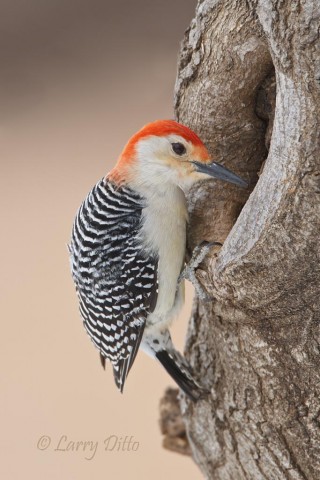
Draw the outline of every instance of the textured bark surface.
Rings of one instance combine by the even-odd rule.
[[[199,378],[211,391],[211,397],[193,404],[183,397],[180,403],[193,456],[206,478],[223,480],[262,479],[320,479],[320,242],[320,49],[319,38],[320,0],[289,1],[277,0],[246,1],[242,0],[199,0],[195,17],[183,40],[175,96],[176,118],[194,129],[206,143],[215,159],[250,181],[249,192],[218,182],[203,183],[191,192],[189,202],[190,217],[189,244],[191,248],[202,240],[224,241],[224,245],[218,255],[209,257],[198,276],[215,300],[206,303],[195,302],[189,329],[186,352]],[[273,99],[276,83],[276,107]]]
[[[179,392],[178,389],[168,388],[165,393],[165,394],[160,403],[160,426],[161,432],[164,436],[163,441],[163,448],[186,455],[191,455],[191,450],[187,436],[186,429],[181,413],[178,397]]]

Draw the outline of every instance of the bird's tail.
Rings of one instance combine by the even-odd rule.
[[[169,330],[167,329],[161,331],[151,327],[145,329],[141,344],[141,348],[149,355],[158,360],[181,389],[194,401],[196,401],[209,394],[209,391],[201,386],[199,384],[194,378],[191,372],[191,368],[186,360],[175,348],[172,341]]]
[[[158,360],[177,384],[189,397],[191,400],[196,401],[205,396],[209,394],[209,391],[200,386],[193,377],[190,370],[190,367],[180,353],[175,350],[161,350],[156,353],[156,357]]]

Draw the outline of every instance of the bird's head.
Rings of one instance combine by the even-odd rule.
[[[142,129],[132,136],[122,152],[116,165],[108,177],[118,183],[128,183],[138,188],[149,187],[166,184],[176,185],[184,190],[196,182],[213,177],[246,188],[247,183],[228,169],[213,161],[206,147],[197,135],[187,127],[172,120],[160,120],[145,125]]]

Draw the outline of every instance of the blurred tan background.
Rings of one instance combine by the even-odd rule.
[[[165,388],[173,383],[161,367],[141,352],[128,379],[124,396],[119,394],[113,382],[111,367],[105,373],[100,366],[98,355],[86,334],[79,316],[77,302],[69,270],[67,249],[73,217],[80,203],[92,185],[110,169],[128,137],[145,123],[158,118],[173,118],[172,100],[179,43],[194,13],[196,0],[129,1],[83,0],[21,1],[0,0],[0,132],[1,178],[1,308],[2,318],[1,351],[1,395],[0,478],[5,479],[133,479],[202,479],[192,459],[162,450],[158,421],[158,405]],[[104,440],[110,436],[120,444],[126,436],[139,444],[137,451],[104,451]],[[178,345],[182,350],[192,293],[189,287],[187,307],[177,322],[174,334]],[[93,441],[97,450],[60,451],[71,441]]]

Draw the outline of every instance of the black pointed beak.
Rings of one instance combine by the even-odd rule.
[[[206,164],[196,161],[191,162],[195,165],[197,171],[208,175],[213,177],[236,185],[244,188],[248,188],[248,183],[235,174],[231,171],[225,167],[218,163],[214,162]]]

